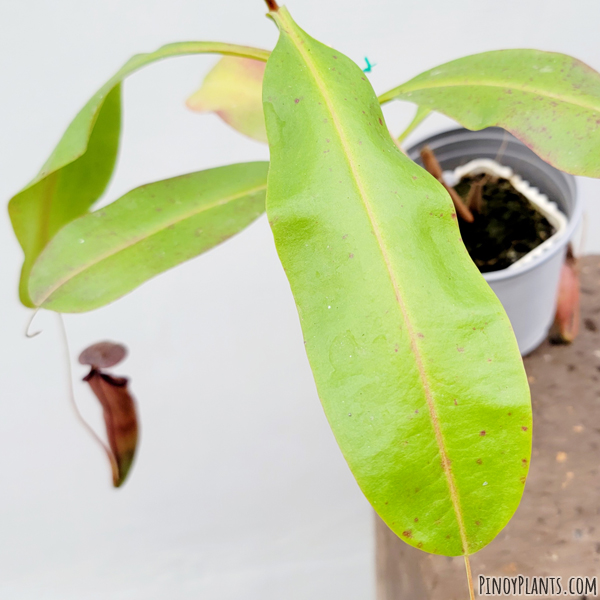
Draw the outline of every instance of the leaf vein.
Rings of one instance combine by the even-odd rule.
[[[297,42],[294,46],[307,66],[324,100],[343,149],[351,173],[360,198],[372,227],[388,273],[400,311],[410,339],[411,348],[413,353],[426,400],[437,444],[441,459],[442,469],[446,478],[453,507],[459,530],[464,553],[468,555],[468,542],[457,489],[452,472],[436,410],[434,401],[414,330],[401,294],[400,287],[394,273],[388,251],[385,246],[382,233],[355,163],[352,159],[350,150],[351,145],[335,111],[332,100],[327,92],[327,88],[318,71],[317,67],[309,53],[304,48],[303,42],[291,26],[284,30],[292,37],[296,37]],[[286,18],[280,13],[278,17],[282,19]]]
[[[379,99],[381,103],[387,102],[400,94],[405,94],[408,92],[417,92],[426,90],[465,87],[466,88],[492,88],[511,89],[534,95],[546,97],[546,98],[560,101],[568,104],[596,112],[600,112],[600,104],[594,106],[582,102],[578,102],[576,98],[564,96],[544,90],[535,89],[510,83],[505,84],[488,82],[482,83],[446,83],[432,82],[432,85],[419,85],[411,88],[408,83],[382,95]]]
[[[63,286],[86,270],[99,264],[103,261],[117,254],[142,242],[172,226],[176,225],[186,220],[239,199],[256,193],[267,188],[265,183],[263,185],[229,196],[211,204],[200,207],[200,210],[193,210],[161,224],[161,226],[147,231],[142,235],[134,237],[127,243],[122,244],[112,248],[109,251],[99,255],[90,263],[86,263],[79,268],[69,272],[66,276],[56,282],[56,284],[50,288],[36,306],[40,306],[50,298],[54,292]]]

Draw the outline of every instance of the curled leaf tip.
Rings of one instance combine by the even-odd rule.
[[[257,60],[241,57],[227,56],[219,60],[213,68],[206,76],[200,88],[186,102],[188,108],[199,113],[213,112],[229,125],[241,133],[262,142],[266,142],[266,135],[262,102],[262,85],[265,67],[265,63]]]
[[[123,361],[127,354],[127,348],[120,344],[108,341],[103,341],[92,345],[82,351],[78,359],[80,364],[88,365],[94,369],[108,368],[116,365]]]

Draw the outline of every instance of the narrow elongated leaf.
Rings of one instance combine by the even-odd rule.
[[[250,56],[258,60],[265,61],[269,55],[267,51],[246,47],[213,42],[184,42],[164,46],[153,53],[141,54],[132,57],[89,101],[73,120],[51,155],[35,178],[22,190],[12,198],[9,204],[9,212],[14,230],[25,254],[20,286],[20,297],[23,304],[33,306],[28,293],[28,279],[30,270],[36,258],[49,241],[62,226],[86,212],[101,195],[109,181],[113,171],[118,149],[120,128],[120,84],[125,77],[147,64],[169,57],[202,53],[215,53],[237,56]]]
[[[35,263],[31,273],[30,292],[35,305],[61,312],[83,312],[102,306],[118,298],[152,277],[217,245],[243,229],[263,213],[268,162],[255,162],[225,166],[153,183],[134,189],[107,207],[81,217],[65,226],[51,241]]]
[[[264,62],[245,58],[227,56],[222,58],[208,74],[205,78],[200,89],[189,98],[187,102],[188,107],[199,112],[215,112],[218,116],[235,129],[248,136],[262,142],[267,141],[262,105],[262,84],[265,66]]]
[[[271,157],[267,196],[267,211],[279,253],[297,303],[306,349],[323,406],[338,442],[362,490],[386,523],[409,544],[437,554],[456,555],[474,553],[490,541],[508,521],[520,501],[530,456],[531,418],[529,391],[517,345],[506,314],[462,246],[452,203],[441,185],[402,154],[391,140],[373,89],[360,69],[341,53],[312,39],[293,22],[286,9],[270,13],[280,28],[280,37],[266,67],[263,97]]]
[[[419,75],[406,83],[380,96],[380,101],[385,102],[394,98],[408,100],[426,108],[444,113],[469,129],[476,130],[491,126],[501,126],[519,138],[547,162],[569,173],[600,178],[600,74],[579,60],[562,54],[525,49],[486,52],[451,61]]]

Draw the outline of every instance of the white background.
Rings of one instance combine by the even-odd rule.
[[[116,372],[129,375],[141,412],[142,440],[132,477],[122,490],[111,490],[107,461],[75,420],[67,401],[63,352],[53,314],[40,315],[35,324],[44,334],[30,341],[22,335],[30,313],[18,304],[16,293],[21,254],[3,209],[0,222],[0,598],[12,600],[172,599],[247,600],[373,599],[373,547],[370,509],[351,477],[324,419],[306,360],[294,305],[264,217],[225,245],[150,282],[118,302],[89,314],[65,317],[73,355],[91,342],[109,338],[127,343],[132,355]],[[76,112],[130,55],[178,40],[220,40],[272,48],[277,36],[260,0],[0,0],[0,196],[4,202],[33,177]],[[506,47],[532,47],[569,53],[600,70],[600,3],[596,0],[428,0],[290,0],[288,7],[298,22],[314,36],[364,64],[364,57],[377,64],[370,78],[379,93],[434,65],[470,53]],[[132,76],[125,85],[124,134],[119,166],[105,198],[113,199],[140,183],[232,162],[267,158],[267,148],[233,132],[214,117],[191,114],[182,105],[216,59],[209,56],[165,60]],[[588,210],[587,251],[599,251],[600,184],[580,179],[580,189]],[[386,111],[390,127],[399,133],[414,109],[397,103]],[[77,397],[89,419],[99,423],[99,411],[82,384],[76,384]],[[449,120],[434,116],[411,139],[448,127]]]

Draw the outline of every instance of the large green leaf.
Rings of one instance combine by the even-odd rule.
[[[243,229],[263,212],[268,162],[254,162],[225,166],[153,183],[134,189],[107,207],[80,217],[65,226],[50,242],[36,261],[31,272],[30,293],[35,305],[61,312],[82,312],[99,307],[118,298],[152,277],[217,245]]]
[[[73,120],[51,155],[35,178],[22,190],[12,198],[9,204],[9,212],[14,230],[25,254],[20,286],[20,299],[27,306],[33,306],[27,290],[29,273],[36,258],[49,241],[62,226],[86,212],[101,195],[109,181],[114,168],[119,144],[120,120],[120,84],[125,77],[147,64],[167,57],[204,53],[214,53],[236,56],[243,56],[265,61],[269,55],[268,51],[241,46],[211,42],[184,42],[166,45],[154,52],[134,56],[95,94]]]
[[[556,167],[573,174],[600,178],[600,74],[579,60],[562,54],[520,49],[487,52],[465,57],[439,66],[380,96],[381,103],[395,98],[412,101],[422,107],[444,113],[469,129],[476,130],[491,126],[501,126],[514,134],[545,160]]]
[[[280,28],[280,39],[267,64],[262,95],[271,154],[267,196],[267,211],[280,257],[296,300],[309,359],[323,406],[338,442],[362,490],[385,522],[408,543],[434,553],[450,555],[471,554],[487,544],[509,520],[520,501],[530,456],[531,418],[529,391],[517,345],[506,314],[462,246],[451,200],[440,184],[401,153],[391,139],[372,87],[360,69],[344,55],[312,39],[293,22],[286,9],[270,13]]]

